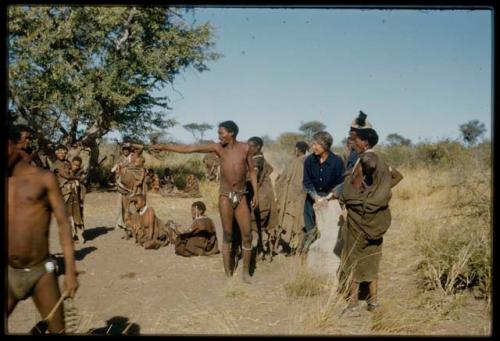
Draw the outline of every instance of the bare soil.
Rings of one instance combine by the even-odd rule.
[[[398,223],[398,212],[394,213],[394,223],[384,239],[384,247],[379,285],[381,310],[375,313],[367,312],[361,303],[361,317],[347,318],[328,314],[323,310],[330,293],[325,292],[317,296],[300,298],[288,297],[285,288],[297,265],[298,259],[280,254],[270,263],[258,262],[250,286],[240,280],[240,266],[232,280],[225,280],[221,255],[186,258],[175,255],[172,245],[158,250],[145,250],[130,240],[121,239],[123,231],[113,229],[117,214],[117,192],[92,192],[87,195],[85,205],[86,243],[75,245],[80,287],[75,302],[81,316],[79,333],[121,334],[229,334],[258,335],[327,334],[331,335],[424,334],[489,335],[491,327],[491,317],[484,300],[476,300],[469,294],[463,295],[460,301],[442,301],[437,293],[421,293],[416,284],[415,264],[412,260],[413,249],[402,241],[411,238]],[[185,226],[191,223],[190,206],[197,199],[165,198],[155,194],[149,194],[149,204],[163,221],[170,219]],[[8,320],[8,332],[13,333],[27,333],[41,317],[29,298],[19,304]],[[51,249],[54,254],[61,254],[56,227],[54,222],[51,228]],[[216,223],[218,236],[222,236],[218,212],[214,205],[208,205],[208,214]],[[437,306],[450,304],[449,314],[441,314]]]

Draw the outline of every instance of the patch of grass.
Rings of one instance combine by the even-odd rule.
[[[208,205],[212,207],[213,208],[218,208],[219,196],[219,184],[220,183],[211,181],[205,180],[200,182],[200,192],[206,205]]]
[[[285,284],[285,289],[287,296],[291,298],[306,297],[311,297],[320,295],[326,292],[329,286],[328,281],[328,276],[321,274],[319,274],[305,267],[301,267],[292,278],[292,279]]]

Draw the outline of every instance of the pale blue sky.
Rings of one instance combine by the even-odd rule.
[[[253,135],[268,135],[275,139],[281,132],[296,131],[302,121],[319,120],[326,124],[336,144],[346,135],[350,123],[360,110],[364,111],[383,141],[388,134],[395,132],[416,142],[426,139],[459,138],[458,125],[473,119],[484,122],[490,135],[492,113],[492,12],[487,10],[440,10],[310,9],[221,8],[196,8],[194,15],[187,15],[188,22],[210,22],[216,29],[215,50],[223,54],[223,58],[208,64],[211,70],[200,74],[191,69],[177,77],[174,86],[183,96],[168,87],[161,92],[171,97],[172,115],[182,124],[194,122],[216,124],[223,120],[233,119],[240,126],[240,139],[244,140]],[[193,141],[191,135],[180,125],[167,131],[176,139],[188,143]],[[216,128],[206,134],[205,138],[217,139]]]

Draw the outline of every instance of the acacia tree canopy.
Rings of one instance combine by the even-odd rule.
[[[78,143],[94,149],[104,135],[114,129],[131,136],[144,137],[154,128],[165,129],[175,124],[174,120],[168,117],[169,99],[152,93],[173,82],[176,76],[190,66],[200,72],[208,70],[207,62],[216,60],[222,56],[214,51],[213,29],[208,22],[195,26],[187,24],[184,17],[188,10],[182,10],[165,7],[36,6],[10,6],[8,13],[8,49],[9,75],[8,101],[9,115],[12,122],[23,121],[32,127],[40,145],[45,146],[61,143],[72,144]]]
[[[299,131],[303,132],[307,140],[311,140],[313,135],[317,132],[325,130],[326,126],[326,125],[319,121],[311,121],[302,123],[299,129]]]
[[[480,122],[477,120],[472,120],[459,126],[460,131],[463,139],[466,144],[470,145],[474,145],[481,136],[485,133],[486,129],[484,123]]]
[[[183,125],[183,128],[190,132],[193,136],[193,138],[199,142],[203,140],[204,136],[204,133],[209,130],[213,129],[213,125],[211,125],[207,123],[200,123],[202,124],[194,123],[189,123],[191,124],[187,124]]]

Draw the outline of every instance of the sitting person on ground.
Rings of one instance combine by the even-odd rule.
[[[217,254],[219,253],[218,244],[215,227],[212,220],[205,215],[206,207],[204,203],[200,201],[192,203],[191,214],[194,221],[188,231],[177,235],[175,239],[175,253],[184,257],[197,256],[205,256]]]
[[[156,216],[153,208],[146,205],[145,195],[139,194],[132,197],[130,201],[131,205],[133,203],[135,208],[135,212],[129,216],[127,224],[130,228],[135,239],[136,244],[142,245],[145,249],[157,249],[170,243],[168,229],[162,221]]]
[[[161,187],[160,191],[164,193],[171,193],[176,192],[178,191],[175,185],[175,179],[170,168],[168,167],[167,166],[164,170],[164,174],[160,182]]]
[[[200,197],[199,184],[198,180],[193,174],[189,174],[186,179],[186,186],[184,190],[185,193],[189,195],[195,197]]]
[[[158,174],[156,173],[154,173],[152,179],[151,190],[154,192],[159,192],[160,188],[160,179]]]

